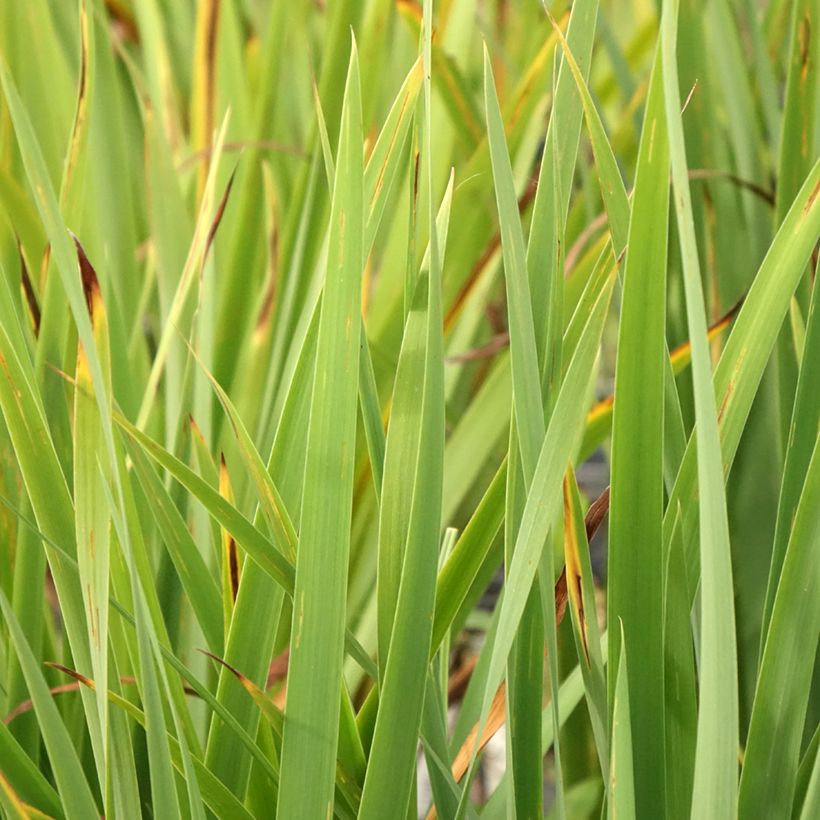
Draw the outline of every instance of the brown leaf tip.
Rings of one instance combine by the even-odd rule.
[[[94,305],[95,301],[101,301],[101,294],[99,282],[96,272],[91,264],[83,247],[78,238],[72,234],[75,243],[80,269],[82,286],[89,314],[93,322],[95,309]]]
[[[96,685],[95,681],[77,671],[56,662],[50,662],[46,661],[44,665],[62,672],[71,677],[92,690],[96,690]]]
[[[236,166],[230,176],[225,190],[217,208],[206,238],[204,255],[207,255],[213,242],[217,231],[224,215],[227,204],[233,185],[236,173]]]
[[[228,661],[213,653],[205,649],[200,648],[197,650],[225,668],[235,676],[240,683],[248,689],[252,690],[256,688],[252,681],[248,678],[235,667],[231,665]]]
[[[240,578],[240,571],[238,554],[236,541],[231,535],[228,545],[228,550],[229,572],[231,593],[233,602],[235,603],[238,593]]]
[[[201,429],[192,414],[189,414],[189,422],[191,434],[195,436],[204,444],[205,440],[204,436]]]

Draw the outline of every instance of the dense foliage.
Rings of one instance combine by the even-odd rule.
[[[528,817],[752,818],[820,816],[820,680],[816,668],[820,624],[820,329],[815,284],[820,217],[820,4],[814,0],[359,1],[165,0],[6,0],[0,6],[0,809],[6,817],[267,817],[291,818]],[[489,762],[492,738],[507,737],[501,769]]]

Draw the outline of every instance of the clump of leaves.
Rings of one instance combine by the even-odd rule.
[[[817,816],[820,811],[817,651],[820,632],[820,329],[814,287],[820,231],[820,5],[811,1],[630,3],[628,11],[594,0],[545,4],[380,2],[290,5],[252,2],[30,2],[25,13],[7,3],[0,28],[0,412],[0,804],[5,817],[365,817],[697,817]],[[494,771],[487,749],[505,726],[506,764]]]

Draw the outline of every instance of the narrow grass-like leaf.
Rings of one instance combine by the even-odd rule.
[[[526,475],[531,476],[540,443],[544,433],[544,418],[540,388],[539,368],[524,239],[518,209],[510,162],[488,53],[485,47],[484,66],[484,83],[490,153],[492,161],[504,261],[506,290],[510,320],[510,341],[514,404],[522,457]]]
[[[563,722],[570,717],[584,695],[584,688],[582,674],[578,666],[562,681],[559,691],[560,701],[558,711]],[[505,774],[496,790],[482,811],[481,816],[490,820],[499,820],[506,817],[506,790],[508,774]],[[554,737],[553,711],[550,704],[542,712],[542,752],[545,756],[552,745]],[[601,656],[606,660],[607,654],[607,632],[601,636],[600,649]]]
[[[155,398],[157,389],[164,369],[166,358],[175,334],[186,329],[178,326],[189,296],[190,290],[200,273],[213,238],[213,233],[224,208],[224,199],[214,218],[211,213],[216,179],[216,173],[224,142],[228,121],[226,116],[218,134],[212,156],[211,165],[204,189],[199,212],[189,252],[168,312],[147,382],[137,419],[136,427],[144,429]]]
[[[487,115],[488,137],[498,211],[508,308],[514,420],[510,434],[510,468],[507,475],[506,558],[508,565],[512,557],[521,500],[531,484],[538,452],[545,428],[540,383],[540,372],[524,238],[519,215],[511,165],[489,55],[485,46],[484,65],[484,92]],[[518,636],[513,646],[508,671],[508,695],[511,731],[511,760],[515,785],[517,812],[539,816],[542,812],[538,783],[541,779],[540,744],[533,736],[540,729],[531,719],[531,714],[540,708],[543,673],[540,661],[544,627],[541,618],[539,589],[534,586],[523,614]],[[544,601],[544,607],[552,606],[550,601]],[[548,588],[552,579],[544,579]]]
[[[606,209],[613,249],[617,256],[626,250],[629,237],[630,215],[630,206],[622,178],[613,151],[582,73],[566,41],[553,23],[560,38],[565,57],[572,73],[581,99],[595,157],[602,197]],[[672,376],[682,364],[684,359],[680,347],[676,354],[670,353],[671,368],[664,361],[664,477],[668,489],[674,482],[685,447],[685,436],[682,422],[679,398]],[[582,458],[588,454],[593,441],[603,434],[602,427],[609,423],[606,411],[598,414],[593,408],[595,428],[582,449]],[[612,410],[612,406],[601,405],[600,411]]]
[[[294,582],[294,569],[281,550],[277,549],[254,525],[202,478],[121,416],[115,414],[115,420],[134,441],[200,500],[214,518],[233,535],[265,571],[287,591],[292,591]]]
[[[690,816],[697,727],[697,705],[695,664],[690,607],[690,595],[680,522],[678,516],[666,557],[666,588],[664,621],[665,637],[665,675],[664,684],[666,695],[666,781],[668,811],[670,816],[684,820]]]
[[[361,806],[362,817],[380,817],[397,798],[401,803],[409,799],[411,760],[415,754],[422,707],[424,685],[418,682],[425,677],[430,653],[428,629],[432,624],[435,588],[435,571],[439,542],[443,441],[443,403],[440,286],[440,267],[450,210],[453,184],[452,175],[439,212],[438,237],[431,241],[428,270],[422,272],[417,283],[414,303],[408,316],[394,402],[394,420],[406,418],[412,422],[409,429],[400,424],[388,430],[388,458],[391,442],[394,448],[415,450],[415,490],[408,499],[405,491],[406,541],[403,545],[401,529],[386,547],[396,551],[401,566],[389,611],[390,637],[383,654],[380,649],[380,667],[383,671],[379,708]],[[392,463],[385,458],[385,493],[401,495],[406,473],[394,472],[402,463],[399,459]],[[406,413],[419,397],[421,401],[417,414]],[[408,773],[397,783],[396,771]],[[415,681],[410,690],[415,696],[408,697],[408,682]],[[412,420],[420,417],[424,421],[419,425]]]
[[[665,811],[664,783],[663,608],[664,568],[662,536],[663,496],[663,401],[668,202],[669,198],[668,170],[669,158],[663,103],[663,72],[658,49],[652,76],[638,158],[634,200],[629,226],[619,332],[613,423],[607,612],[610,625],[620,621],[629,650],[629,690],[642,708],[631,710],[636,807],[640,813]],[[616,680],[612,673],[620,657],[619,641],[609,641],[609,701],[613,703]]]
[[[139,571],[130,548],[132,542],[117,511],[109,485],[106,481],[103,486],[112,516],[113,524],[124,550],[124,555],[134,603],[140,694],[144,704],[146,720],[145,727],[150,776],[151,798],[155,805],[171,806],[173,810],[182,811],[183,804],[173,774],[170,748],[166,742],[167,722],[164,708],[163,695],[169,692],[159,655],[157,634],[152,623],[147,601],[139,577]],[[173,705],[169,700],[169,710],[177,725],[178,734],[182,734]],[[180,737],[183,758],[188,758],[187,745]],[[189,793],[196,793],[196,781],[187,783]],[[196,802],[189,805],[193,816],[198,816]],[[95,690],[97,686],[93,683],[88,687]],[[84,675],[79,680],[86,682]]]
[[[734,817],[736,809],[738,725],[737,665],[731,558],[717,411],[712,383],[699,261],[693,220],[682,122],[676,56],[677,2],[672,0],[664,6],[662,37],[665,101],[676,209],[686,296],[687,320],[692,348],[692,374],[694,382],[700,523],[701,591],[701,641],[698,727],[692,809],[693,819],[709,814]]]
[[[627,656],[627,639],[624,632],[620,642],[620,654],[614,696],[612,726],[612,752],[607,805],[609,820],[628,820],[636,816],[636,801],[633,766],[633,744],[630,714],[631,705],[629,692]]]
[[[418,421],[426,409],[425,400],[430,401],[424,390],[419,390],[431,365],[429,349],[431,331],[429,314],[433,273],[430,268],[430,255],[428,251],[416,287],[415,299],[407,318],[392,402],[391,421],[385,444],[384,474],[386,478],[382,485],[379,530],[378,600],[379,604],[379,652],[383,672],[388,657],[395,613],[405,561],[407,534],[413,515],[413,494],[407,494],[405,483],[407,476],[417,474],[423,456],[422,433]],[[440,208],[437,230],[439,237],[446,240],[453,183],[452,178]]]
[[[455,178],[452,171],[437,219],[432,197],[432,126],[430,74],[431,70],[432,5],[427,0],[423,12],[424,108],[423,143],[429,196],[427,220],[430,239],[407,319],[394,396],[394,417],[398,422],[396,433],[391,422],[386,447],[382,511],[389,495],[402,492],[408,473],[397,472],[405,465],[411,466],[411,504],[395,504],[392,530],[387,528],[387,542],[382,542],[381,518],[379,553],[380,698],[359,817],[376,819],[397,810],[404,815],[406,805],[414,806],[411,790],[428,665],[440,531],[444,436],[443,352],[441,290],[441,272]],[[399,571],[382,578],[382,568],[399,565]],[[396,521],[406,520],[405,532],[395,530]],[[412,452],[409,464],[401,454],[406,448]],[[399,459],[390,459],[393,448],[399,449]],[[403,414],[411,426],[402,423]]]
[[[335,162],[329,140],[326,123],[319,96],[318,89],[314,80],[313,87],[313,94],[317,125],[319,132],[320,141],[325,170],[329,189],[332,191],[334,181],[336,173]]]
[[[3,761],[2,775],[20,797],[54,817],[62,816],[60,797],[39,769],[24,751],[12,734],[5,721],[0,721],[0,756]]]
[[[26,820],[35,816],[40,817],[45,816],[35,809],[28,809],[15,792],[8,781],[2,773],[0,773],[0,805],[5,811],[6,816],[15,820]]]
[[[580,499],[574,470],[569,469],[564,479],[563,495],[564,501],[564,542],[566,581],[577,654],[584,683],[586,700],[602,774],[609,772],[608,711],[604,663],[600,650],[600,641],[588,540],[580,505]]]
[[[423,72],[422,60],[418,59],[411,68],[390,110],[365,168],[364,182],[367,196],[366,208],[365,253],[369,253],[385,211],[387,200],[396,180],[404,154],[403,149],[412,122],[415,103],[421,88]]]
[[[378,390],[369,343],[363,327],[359,369],[359,401],[367,445],[374,490],[380,499],[382,489],[386,441],[379,401]]]
[[[810,0],[800,0],[791,5],[790,50],[777,179],[775,223],[779,224],[785,216],[809,169],[813,158],[812,149],[816,147],[815,138],[818,82],[820,82],[820,45],[817,40],[820,27],[820,9]]]
[[[598,171],[602,196],[608,217],[609,227],[617,254],[626,246],[629,228],[629,210],[626,191],[608,138],[583,75],[568,43],[556,22],[552,22],[564,53],[564,57],[575,82],[583,108]]]
[[[307,446],[304,490],[294,603],[288,691],[282,754],[282,772],[276,816],[286,818],[323,816],[332,811],[338,719],[338,689],[341,671],[355,441],[360,328],[359,293],[363,259],[364,202],[363,193],[362,134],[358,63],[354,44],[348,72],[330,224],[329,253],[317,343],[316,364]],[[306,793],[301,784],[308,777],[313,787]]]
[[[164,486],[141,451],[135,447],[130,454],[142,490],[148,500],[165,545],[177,570],[181,582],[187,594],[209,646],[220,651],[222,646],[222,626],[217,607],[218,591],[212,575],[208,569],[180,514]]]
[[[105,784],[110,778],[108,704],[107,698],[109,657],[108,607],[110,560],[110,521],[101,472],[107,463],[102,427],[85,349],[80,343],[77,350],[76,383],[74,409],[74,427],[75,445],[74,478],[75,519],[78,566],[84,601],[93,675],[103,688],[96,694],[104,750]],[[108,321],[97,276],[78,241],[77,248],[85,295],[108,397],[104,401],[110,403],[110,359],[108,337]]]
[[[287,551],[287,545],[278,548],[253,524],[204,480],[120,415],[115,412],[114,417],[118,425],[140,446],[178,481],[195,495],[217,521],[235,537],[263,571],[287,593],[293,595],[295,576],[294,567],[283,553]],[[347,646],[353,657],[371,673],[373,669],[372,661],[356,642],[352,635],[347,635]]]
[[[264,766],[268,767],[269,774],[273,774],[269,764],[252,738],[246,733],[233,716],[212,694],[169,649],[160,644],[159,652],[164,660],[213,711],[216,717],[237,737],[240,744],[250,751],[253,756]],[[66,568],[76,575],[78,571],[76,563],[60,545],[38,530],[35,524],[17,512],[18,517],[41,538],[58,554],[64,559]],[[112,598],[111,605],[131,627],[136,627],[136,619],[121,603]],[[91,679],[76,672],[71,672],[72,676],[83,682]],[[116,698],[113,692],[109,697]]]
[[[92,793],[67,729],[48,690],[45,680],[15,618],[5,594],[0,591],[0,606],[30,691],[35,709],[39,717],[44,740],[67,818],[87,818],[99,815]]]
[[[449,756],[447,745],[446,710],[444,716],[439,706],[440,701],[446,698],[446,693],[442,692],[435,675],[430,673],[428,680],[424,703],[423,725],[428,742],[424,744],[425,758],[429,775],[435,808],[438,816],[445,817],[453,815],[457,809],[459,793],[448,764]]]
[[[199,362],[229,420],[233,432],[237,440],[243,461],[254,483],[264,517],[273,534],[274,542],[291,562],[295,560],[297,536],[289,513],[282,497],[252,440],[233,403],[210,372]]]
[[[778,510],[772,549],[768,583],[761,627],[761,660],[768,633],[768,629],[788,540],[791,534],[796,509],[805,480],[820,421],[820,372],[812,364],[820,350],[820,317],[818,288],[813,288],[809,311],[808,322],[797,387],[778,505]]]
[[[65,785],[90,791],[97,815],[269,816],[392,817],[425,812],[424,754],[438,817],[603,816],[617,809],[606,685],[618,687],[619,644],[627,650],[628,700],[631,752],[634,812],[682,820],[710,813],[816,815],[818,720],[812,587],[817,498],[818,324],[813,283],[820,223],[820,12],[810,0],[688,0],[636,4],[617,18],[596,0],[554,5],[555,26],[541,4],[373,0],[307,4],[296,15],[276,3],[32,1],[0,6],[0,144],[0,582],[34,669],[51,692],[79,777],[68,780],[47,742],[57,730],[39,714],[4,614],[0,623],[0,815],[65,817]],[[653,579],[624,604],[636,612],[661,589],[661,616],[640,622],[638,637],[662,638],[662,676],[646,700],[633,684],[651,658],[617,633],[595,650],[602,604],[630,573],[644,581],[651,549]],[[582,505],[613,480],[613,556],[624,560],[606,582],[588,520],[608,506],[606,490],[583,521]],[[667,238],[666,171],[646,172],[653,120],[653,161],[669,130],[677,222]],[[108,330],[90,315],[72,230],[95,264]],[[350,34],[360,42],[361,122],[350,120]],[[663,255],[658,278],[636,297],[634,260]],[[663,806],[646,799],[638,759],[650,760]],[[222,155],[241,154],[231,201],[213,194],[231,188]],[[625,258],[624,301],[605,308]],[[498,788],[492,773],[503,732],[507,763]],[[433,218],[445,189],[450,223]],[[204,646],[228,664],[216,666],[194,650]],[[626,447],[625,429],[650,446]],[[567,562],[554,586],[555,559]]]
[[[219,816],[227,816],[248,819],[252,817],[235,797],[204,765],[197,757],[192,758],[194,769],[206,803]],[[111,703],[121,709],[140,726],[147,727],[148,721],[143,711],[126,699],[109,690],[108,698]],[[167,743],[171,759],[180,775],[188,775],[183,763],[179,742],[170,733],[167,737]],[[87,678],[80,676],[80,682],[86,686],[94,686],[94,682]],[[78,678],[78,674],[64,667],[59,669],[72,677]]]
[[[431,644],[431,653],[436,651],[447,633],[485,559],[489,553],[502,524],[504,512],[504,493],[506,478],[506,462],[500,466],[462,534],[458,539],[451,554],[440,571],[437,583],[436,603]]]
[[[800,820],[811,820],[820,810],[820,754],[814,760],[811,776],[802,807],[800,816]]]
[[[567,462],[572,458],[580,437],[579,413],[583,412],[591,384],[600,336],[614,281],[614,271],[596,303],[567,370],[540,453],[530,492],[523,513],[508,579],[482,705],[480,725],[484,726],[497,687],[537,568],[540,552],[544,545],[544,532],[559,512],[561,479]],[[461,802],[462,810],[466,805],[464,795]]]
[[[820,633],[820,597],[816,593],[820,580],[820,563],[817,559],[817,545],[820,541],[820,523],[817,512],[820,499],[820,438],[815,432],[815,445],[806,473],[802,493],[794,515],[765,645],[746,747],[738,801],[739,817],[749,818],[775,812],[792,805],[806,709],[815,662],[813,645]]]
[[[820,28],[820,11],[815,3],[802,0],[791,4],[790,47],[780,138],[775,207],[775,226],[779,225],[784,217],[815,157],[815,140],[820,54],[817,32]],[[783,327],[778,344],[777,372],[780,392],[779,398],[780,417],[784,452],[790,439],[789,423],[791,419],[795,390],[798,377],[792,350],[798,339],[794,328]],[[802,305],[806,305],[806,284],[797,291]],[[770,613],[771,601],[768,597],[766,619]]]

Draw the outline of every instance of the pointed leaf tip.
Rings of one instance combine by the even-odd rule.
[[[95,312],[102,303],[102,299],[98,276],[87,255],[78,237],[74,233],[70,232],[75,244],[79,263],[82,285],[87,307],[93,324],[95,317]]]

